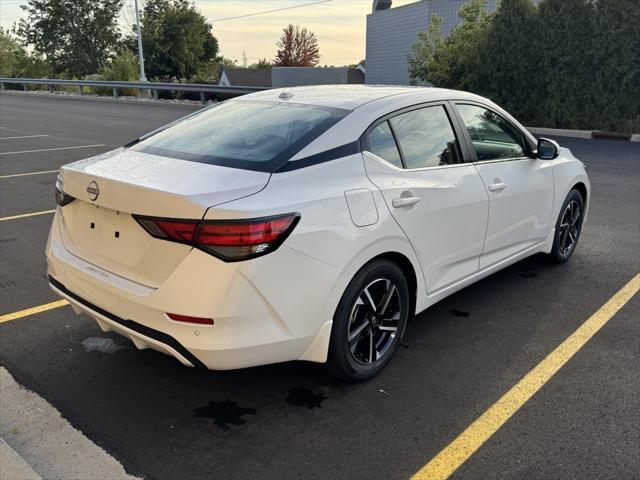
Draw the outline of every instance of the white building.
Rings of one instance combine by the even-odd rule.
[[[433,13],[443,18],[442,32],[445,37],[459,22],[458,10],[467,0],[422,0],[391,9],[392,0],[374,0],[372,13],[367,16],[366,45],[366,84],[384,84],[409,85],[409,80],[407,70],[407,57],[411,52],[411,46],[417,42],[419,33],[427,29]],[[495,11],[497,0],[487,0],[487,11]]]

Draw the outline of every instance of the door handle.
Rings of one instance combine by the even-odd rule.
[[[488,188],[489,188],[489,190],[493,192],[500,191],[504,190],[507,186],[507,183],[501,182],[498,183],[490,184]]]
[[[418,197],[400,197],[392,200],[392,206],[395,208],[401,208],[403,207],[412,206],[420,202],[422,200]]]

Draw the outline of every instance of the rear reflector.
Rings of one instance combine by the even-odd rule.
[[[176,242],[190,244],[227,262],[245,260],[266,254],[276,250],[293,230],[300,217],[297,213],[251,219],[202,221],[133,216],[153,237]]]
[[[211,318],[193,317],[179,314],[167,313],[167,315],[170,319],[175,321],[189,323],[205,325],[214,325],[214,320]]]

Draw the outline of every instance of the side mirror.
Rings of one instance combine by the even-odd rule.
[[[550,139],[544,138],[539,138],[537,146],[537,158],[544,160],[552,160],[558,157],[560,151],[560,147],[558,143]]]

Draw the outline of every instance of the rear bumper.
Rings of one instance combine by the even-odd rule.
[[[95,319],[103,331],[114,331],[129,338],[140,349],[150,348],[175,357],[186,366],[200,367],[207,368],[203,363],[173,337],[163,332],[148,327],[134,321],[121,318],[93,304],[67,289],[62,283],[49,276],[49,283],[52,290],[68,300],[78,310],[86,313]]]
[[[160,287],[154,288],[136,283],[84,261],[67,250],[61,240],[57,213],[54,219],[46,251],[50,284],[54,291],[71,302],[75,310],[94,318],[103,330],[116,332],[130,339],[139,348],[150,348],[173,356],[185,365],[218,370],[234,369],[293,360],[326,361],[333,306],[327,304],[327,295],[340,271],[283,246],[278,251],[252,261],[228,264],[198,250],[191,251]],[[189,324],[170,320],[165,313],[173,313],[214,319],[214,326]]]

